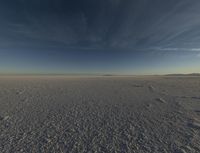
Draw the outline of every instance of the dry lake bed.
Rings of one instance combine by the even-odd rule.
[[[0,77],[0,153],[16,153],[20,152],[29,153],[90,153],[187,153],[196,153],[200,152],[200,77],[183,76],[185,77],[172,76],[118,77],[46,77],[48,76],[36,77],[5,77]]]

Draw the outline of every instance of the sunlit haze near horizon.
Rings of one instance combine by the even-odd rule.
[[[200,73],[200,1],[196,0],[104,0],[4,0],[0,0],[0,74],[106,74],[131,75],[182,73]]]

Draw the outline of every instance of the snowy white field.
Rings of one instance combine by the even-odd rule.
[[[3,153],[31,152],[36,153],[58,153],[62,152],[79,153],[91,153],[95,152],[100,153],[115,153],[152,153],[195,153],[200,152],[200,77],[155,76],[137,77],[51,77],[44,76],[42,77],[4,77],[0,77],[0,152]]]

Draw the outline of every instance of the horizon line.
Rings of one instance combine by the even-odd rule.
[[[196,72],[192,73],[174,73],[158,74],[121,74],[105,73],[0,73],[0,76],[171,76],[188,75],[196,75],[200,76],[200,72]]]

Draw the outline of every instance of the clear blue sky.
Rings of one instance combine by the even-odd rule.
[[[40,73],[82,73],[86,74],[95,73],[134,74],[156,74],[179,73],[200,73],[200,1],[196,0],[119,0],[28,0],[0,0],[0,73]]]

